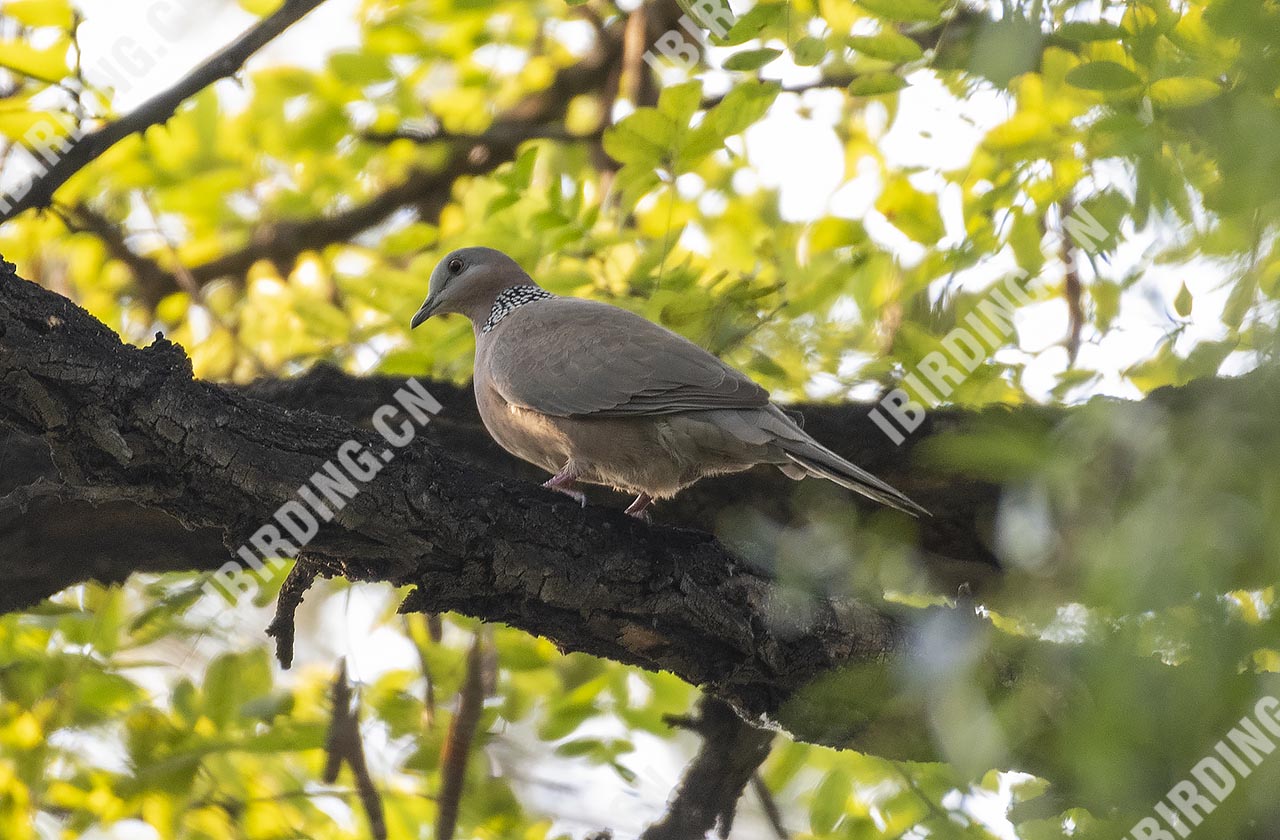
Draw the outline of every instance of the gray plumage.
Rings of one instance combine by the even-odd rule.
[[[638,495],[628,512],[640,515],[653,499],[668,498],[705,476],[745,470],[757,464],[774,464],[792,478],[817,475],[902,511],[918,515],[927,512],[896,489],[822,446],[770,401],[765,390],[694,343],[633,313],[604,303],[552,295],[539,287],[510,257],[488,248],[465,248],[449,253],[432,272],[429,295],[411,323],[415,327],[436,313],[465,314],[473,323],[477,340],[474,383],[479,414],[491,435],[508,451],[555,474],[546,485],[581,499],[574,482],[603,484]]]

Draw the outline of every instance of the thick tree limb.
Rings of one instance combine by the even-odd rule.
[[[167,121],[184,101],[215,82],[236,74],[252,55],[321,4],[324,0],[286,0],[278,10],[249,29],[233,42],[209,58],[171,87],[151,98],[129,114],[71,142],[59,151],[57,159],[45,172],[34,179],[12,206],[0,210],[0,225],[31,209],[49,207],[55,191],[74,175],[123,139]]]
[[[964,586],[977,593],[998,578],[998,564],[988,548],[998,489],[992,485],[942,476],[913,461],[913,445],[962,425],[968,415],[953,411],[935,411],[907,445],[896,448],[866,416],[865,407],[854,405],[801,405],[808,429],[824,442],[921,499],[936,516],[919,524],[920,551],[914,556],[918,574],[943,593],[952,593]],[[144,509],[129,503],[91,508],[101,533],[124,535],[130,550],[93,540],[94,530],[67,531],[86,504],[51,497],[22,515],[1,506],[0,547],[42,544],[41,565],[22,567],[30,584],[0,589],[0,611],[29,605],[69,585],[93,577],[106,581],[122,580],[139,557],[148,558],[151,571],[215,569],[227,560],[220,530],[189,530],[168,514],[149,514],[166,528],[149,531],[131,526]],[[857,498],[812,482],[792,482],[771,469],[703,481],[657,509],[658,522],[693,528],[716,527],[722,537],[767,564],[769,546],[746,542],[733,523],[737,511],[750,510],[778,531],[805,526],[814,497],[857,503]],[[236,391],[290,410],[317,412],[367,427],[375,408],[388,403],[405,381],[400,377],[354,377],[327,366],[317,366],[303,376],[281,380],[264,380]],[[443,382],[427,382],[427,387],[445,406],[426,432],[430,438],[466,461],[498,474],[538,483],[546,479],[537,469],[510,457],[492,441],[478,417],[470,389]],[[0,428],[0,496],[38,480],[59,481],[47,446],[36,438]],[[592,499],[615,508],[626,501],[606,490],[587,490]],[[48,534],[68,531],[68,538],[50,542]],[[862,508],[874,516],[880,515],[873,504]]]
[[[1060,645],[998,633],[965,608],[910,609],[851,594],[848,585],[796,585],[760,569],[781,552],[751,518],[732,519],[733,507],[670,508],[686,515],[701,510],[737,540],[737,552],[702,532],[644,525],[610,508],[587,506],[463,461],[437,440],[462,440],[473,430],[466,422],[450,427],[454,405],[468,399],[462,391],[440,391],[445,410],[414,443],[402,449],[307,546],[306,559],[323,573],[416,587],[401,608],[432,613],[456,611],[546,636],[564,650],[581,651],[645,669],[670,671],[734,706],[751,719],[784,728],[798,739],[908,760],[949,759],[976,773],[995,766],[1030,770],[1102,802],[1114,788],[1096,763],[1073,764],[1071,744],[1088,733],[1110,669],[1143,687],[1149,722],[1188,737],[1118,753],[1128,780],[1139,780],[1153,801],[1240,716],[1236,707],[1188,710],[1176,700],[1201,673],[1086,645]],[[186,355],[166,340],[136,350],[64,298],[19,279],[0,265],[0,424],[19,445],[1,450],[4,525],[0,566],[7,606],[22,602],[20,588],[46,569],[65,583],[92,578],[118,579],[133,568],[214,568],[217,536],[225,559],[348,441],[378,453],[383,439],[335,416],[288,407],[289,382],[236,391],[193,380]],[[100,517],[77,535],[82,568],[49,556],[26,517],[14,514],[16,501],[73,504]],[[934,508],[974,511],[971,490],[995,493],[988,484],[954,482],[917,466],[903,488]],[[848,436],[809,426],[846,453],[898,480],[903,456],[883,438]],[[200,549],[191,557],[151,557],[146,542],[132,543],[172,519]],[[1264,676],[1233,668],[1213,677],[1220,696],[1257,697],[1280,690]],[[1166,404],[1204,399],[1198,390],[1252,397],[1266,379],[1174,391]],[[840,537],[888,539],[905,520],[889,516]],[[809,482],[799,482],[805,509],[847,500]],[[388,383],[342,380],[329,373],[335,384],[350,383],[347,401],[365,398]],[[740,475],[722,491],[737,503],[751,497]],[[318,410],[345,396],[338,387],[311,395]],[[992,710],[1012,703],[1019,714],[997,718]],[[104,554],[95,544],[105,540],[119,547]],[[790,509],[791,501],[773,499],[775,510]]]
[[[459,611],[511,623],[559,640],[562,645],[650,668],[673,670],[695,683],[722,688],[724,695],[757,714],[774,713],[795,689],[841,662],[877,661],[905,645],[909,631],[901,620],[854,599],[817,603],[805,618],[809,633],[794,637],[770,631],[779,601],[768,578],[750,570],[709,535],[643,525],[612,509],[581,508],[555,494],[501,482],[425,441],[402,450],[307,546],[307,562],[354,579],[418,584],[404,610]],[[179,348],[162,339],[143,351],[123,346],[116,335],[63,298],[12,276],[8,265],[0,291],[0,424],[46,439],[66,485],[96,498],[164,510],[190,528],[220,530],[225,546],[238,546],[350,439],[379,452],[382,440],[333,417],[281,408],[191,379],[189,363]]]

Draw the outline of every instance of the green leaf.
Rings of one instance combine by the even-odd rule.
[[[1013,784],[1010,788],[1010,792],[1015,802],[1025,802],[1036,798],[1044,794],[1050,787],[1050,781],[1037,777],[1033,777]]]
[[[525,191],[530,187],[538,155],[538,146],[531,145],[519,153],[517,157],[508,170],[503,171],[496,176],[502,183],[514,189]]]
[[[1067,73],[1066,82],[1080,89],[1103,91],[1119,90],[1141,84],[1141,78],[1121,64],[1109,61],[1096,61],[1077,66]]]
[[[724,61],[723,69],[733,71],[755,71],[773,61],[782,54],[780,50],[769,48],[759,48],[736,53]]]
[[[987,79],[999,88],[1007,88],[1013,79],[1026,73],[1038,70],[1042,65],[1044,37],[1038,23],[1016,14],[997,21],[986,21],[981,24],[966,66],[970,73]]]
[[[1192,311],[1193,303],[1193,298],[1184,281],[1174,300],[1174,308],[1179,316],[1185,318],[1189,317]]]
[[[923,56],[923,50],[914,40],[894,30],[888,29],[871,36],[853,36],[848,39],[849,45],[859,53],[875,58],[898,63],[903,63],[916,60]]]
[[[192,584],[166,594],[162,598],[140,613],[130,622],[128,630],[135,643],[153,640],[163,633],[172,633],[179,624],[177,617],[203,596],[203,588],[198,584]]]
[[[669,117],[652,108],[640,108],[619,122],[604,134],[603,143],[606,152],[621,163],[632,164],[649,168],[657,168],[670,151],[676,137],[676,126]]]
[[[1238,342],[1229,338],[1228,340],[1204,342],[1194,347],[1179,367],[1179,384],[1195,380],[1216,376],[1222,364],[1228,356],[1238,348]]]
[[[764,117],[781,91],[781,85],[776,82],[757,82],[753,81],[737,85],[707,116],[704,125],[710,122],[721,137],[725,138],[739,134]]]
[[[1150,84],[1147,94],[1154,105],[1167,109],[1194,107],[1212,99],[1222,93],[1222,88],[1211,80],[1202,78],[1181,76],[1161,79]]]
[[[676,125],[687,125],[700,107],[702,99],[702,84],[698,79],[684,83],[664,88],[659,95],[657,110],[667,117]]]
[[[1123,29],[1113,24],[1104,22],[1068,22],[1057,29],[1057,34],[1064,39],[1079,42],[1086,42],[1112,40],[1118,40],[1126,33]]]
[[[1033,215],[1016,210],[1009,238],[1009,243],[1014,253],[1018,266],[1030,275],[1035,275],[1044,264],[1045,259],[1041,246],[1042,235],[1039,222]]]
[[[269,692],[272,684],[270,665],[264,648],[257,648],[241,654],[224,653],[212,660],[206,670],[204,685],[204,713],[220,727],[226,727],[241,711],[241,707]]]
[[[943,5],[932,0],[859,0],[859,4],[878,16],[889,20],[909,22],[924,21],[932,22],[940,20],[942,16]]]
[[[762,30],[776,25],[783,20],[787,12],[787,3],[758,3],[736,20],[721,42],[726,46],[736,46],[761,36]]]
[[[845,813],[848,800],[852,790],[852,780],[847,770],[840,766],[828,772],[815,791],[810,806],[810,827],[814,834],[828,834],[833,831],[838,821]]]
[[[732,89],[719,104],[709,110],[699,126],[686,134],[680,147],[676,165],[676,172],[689,171],[708,155],[724,146],[725,139],[741,133],[764,117],[781,91],[781,86],[775,82],[758,82],[754,81],[741,84]]]
[[[50,46],[38,49],[23,41],[12,41],[0,42],[0,67],[37,80],[53,83],[61,80],[70,72],[67,62],[69,42],[64,36]]]
[[[906,81],[900,76],[891,72],[878,72],[861,75],[852,82],[848,88],[849,93],[855,96],[877,96],[897,92],[906,86]]]
[[[143,692],[137,685],[119,674],[101,670],[96,667],[85,667],[77,672],[74,681],[76,695],[83,700],[74,710],[74,722],[81,725],[95,723],[116,718],[142,698]]]
[[[559,704],[553,708],[538,730],[538,737],[545,741],[552,741],[557,740],[568,735],[587,719],[597,714],[599,710],[593,702],[588,701],[579,703]]]
[[[66,137],[70,132],[70,127],[66,124],[67,114],[23,107],[7,108],[0,108],[0,137],[16,140],[20,140],[35,129],[40,134],[59,138]]]
[[[1101,280],[1097,280],[1089,285],[1089,291],[1094,304],[1095,319],[1099,328],[1104,331],[1108,330],[1120,310],[1121,289],[1119,285],[1113,282]]]
[[[329,58],[329,66],[336,77],[345,83],[362,86],[385,81],[393,76],[386,57],[366,51],[347,51],[332,54]]]
[[[915,241],[932,246],[944,236],[945,230],[938,207],[937,195],[919,191],[903,176],[898,176],[889,182],[874,205],[892,224]]]
[[[244,717],[269,723],[281,716],[289,714],[293,709],[295,701],[293,694],[282,691],[277,691],[251,700],[242,706],[241,711]]]
[[[793,59],[798,66],[815,66],[821,63],[827,53],[825,41],[815,37],[803,37],[792,47]]]
[[[866,229],[860,221],[835,217],[826,217],[814,223],[809,234],[809,248],[816,252],[828,252],[840,247],[855,245],[867,241]]]
[[[621,202],[623,207],[628,211],[634,210],[637,203],[646,195],[661,185],[662,181],[652,168],[635,165],[627,165],[619,172],[616,179],[616,185],[622,197]]]

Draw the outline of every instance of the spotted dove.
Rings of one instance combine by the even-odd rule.
[[[480,416],[491,435],[505,450],[554,474],[544,485],[584,501],[576,482],[605,485],[637,495],[627,512],[640,517],[654,500],[668,498],[705,476],[742,471],[758,464],[773,464],[790,477],[819,476],[899,510],[918,515],[926,511],[890,485],[823,447],[769,400],[766,390],[694,343],[629,311],[600,302],[557,296],[539,287],[515,261],[497,250],[470,246],[447,254],[431,272],[428,297],[410,321],[414,329],[435,314],[458,313],[471,319],[476,339],[474,386]]]

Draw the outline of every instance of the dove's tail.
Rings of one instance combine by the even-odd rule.
[[[823,478],[893,508],[915,516],[932,516],[927,510],[884,481],[842,458],[805,435],[803,439],[779,439],[777,442],[791,461],[806,473]]]

